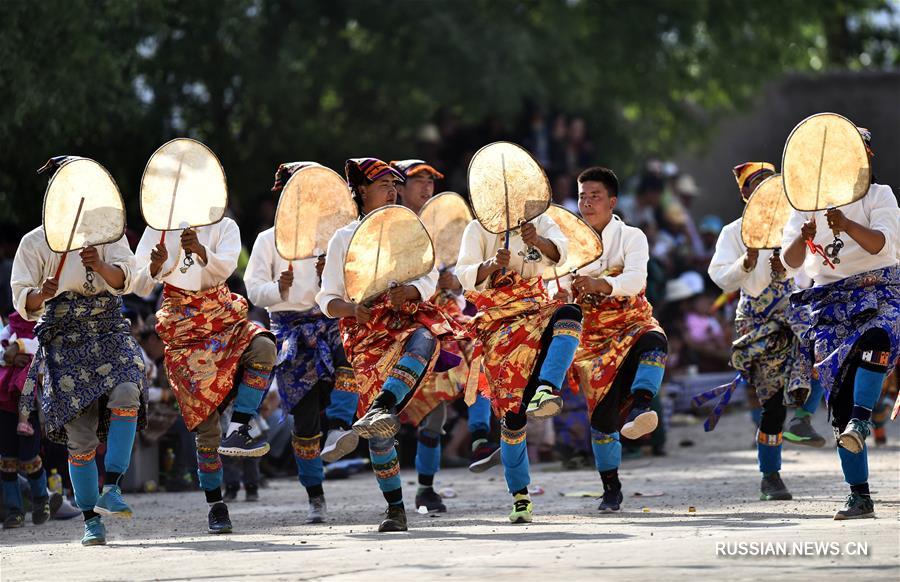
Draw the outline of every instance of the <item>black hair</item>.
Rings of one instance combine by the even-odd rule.
[[[608,168],[596,166],[587,169],[583,171],[578,175],[577,180],[579,184],[589,181],[594,181],[603,183],[611,197],[618,197],[619,182],[615,173]]]

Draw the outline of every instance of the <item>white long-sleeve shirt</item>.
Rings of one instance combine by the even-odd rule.
[[[465,290],[484,290],[489,284],[490,276],[480,283],[476,285],[478,269],[483,262],[494,257],[499,249],[504,248],[506,233],[494,234],[486,230],[477,220],[473,220],[465,229],[461,243],[459,256],[455,271],[457,277]],[[509,248],[511,255],[508,269],[519,273],[526,279],[540,276],[545,268],[563,263],[566,259],[568,251],[568,240],[553,219],[545,213],[530,221],[535,225],[538,235],[551,241],[556,247],[560,255],[559,262],[550,261],[546,256],[537,262],[524,263],[519,253],[527,248],[519,231],[510,233]]]
[[[649,259],[649,248],[646,236],[640,229],[627,225],[618,216],[614,216],[600,234],[603,245],[603,253],[601,257],[578,270],[577,275],[596,277],[606,281],[613,288],[609,296],[622,297],[635,297],[645,288],[647,279],[647,266]],[[553,284],[550,289],[552,295],[560,284],[566,289],[571,289],[572,275],[563,275]],[[619,271],[619,275],[603,275],[610,271]]]
[[[835,282],[860,273],[896,265],[900,251],[900,209],[891,188],[886,185],[872,184],[863,198],[851,204],[839,208],[847,218],[866,227],[881,232],[885,237],[885,244],[879,252],[873,255],[864,249],[846,233],[839,235],[845,244],[838,256],[840,262],[832,269],[823,263],[823,256],[808,251],[803,264],[797,269],[788,266],[782,254],[782,261],[790,275],[802,270],[813,279],[815,285],[823,285]],[[783,233],[782,241],[783,248],[787,248],[800,234],[803,223],[811,217],[815,217],[816,225],[815,243],[824,247],[833,242],[834,236],[828,225],[825,211],[811,212],[793,211]]]
[[[282,272],[288,269],[289,263],[278,254],[275,244],[274,226],[260,233],[253,246],[244,276],[244,281],[250,301],[255,305],[266,308],[270,313],[284,311],[307,311],[316,306],[316,295],[319,290],[318,278],[316,272],[316,258],[292,261],[293,266],[294,282],[288,293],[287,302],[281,296],[278,282]]]
[[[240,231],[237,224],[231,218],[225,217],[220,222],[210,225],[196,228],[198,240],[206,248],[207,261],[205,265],[198,257],[194,257],[195,263],[184,274],[180,272],[184,257],[180,242],[181,230],[170,231],[166,233],[165,242],[169,257],[154,278],[150,274],[150,254],[161,239],[161,231],[147,227],[138,245],[135,255],[139,273],[134,288],[135,293],[145,296],[151,293],[156,283],[165,282],[182,289],[190,291],[203,291],[224,283],[236,269],[241,249]]]
[[[771,283],[771,269],[769,261],[773,254],[772,250],[763,249],[759,251],[758,258],[755,266],[750,272],[743,270],[743,262],[746,257],[747,249],[743,242],[741,231],[742,218],[739,218],[723,228],[718,238],[713,256],[708,269],[710,277],[724,292],[728,293],[740,290],[745,294],[757,298]]]
[[[24,236],[20,243],[15,256],[11,276],[11,286],[14,308],[25,319],[35,321],[43,314],[46,302],[37,311],[27,312],[26,301],[29,291],[40,290],[47,279],[54,277],[63,255],[49,250],[42,225]],[[125,276],[125,281],[122,289],[112,289],[99,274],[94,273],[93,284],[97,294],[107,291],[115,295],[123,295],[131,292],[136,279],[135,258],[124,236],[115,242],[96,247],[101,259],[105,262],[120,268]],[[68,290],[85,295],[86,272],[78,252],[69,253],[59,279],[58,295]]]
[[[323,271],[321,288],[316,296],[316,301],[324,314],[331,318],[337,317],[327,310],[329,305],[334,299],[341,299],[350,303],[350,299],[346,291],[344,276],[344,262],[350,242],[355,231],[362,221],[358,219],[335,232],[328,245],[325,267]],[[437,286],[438,272],[435,266],[428,274],[408,282],[419,291],[422,300],[429,300],[433,295]]]

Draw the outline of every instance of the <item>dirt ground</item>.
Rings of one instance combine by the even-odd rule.
[[[785,444],[783,477],[796,498],[789,502],[760,502],[750,423],[745,413],[727,415],[712,435],[704,435],[699,425],[672,429],[667,456],[626,461],[621,471],[626,499],[621,514],[598,514],[596,499],[562,494],[602,490],[596,471],[561,472],[556,464],[533,465],[533,483],[546,491],[535,499],[536,521],[528,526],[508,524],[509,501],[499,467],[479,476],[460,469],[441,471],[435,486],[452,488],[459,496],[447,500],[450,512],[439,517],[412,514],[415,473],[403,471],[410,532],[378,535],[376,526],[383,503],[370,473],[326,484],[330,513],[326,525],[303,525],[307,498],[296,480],[278,480],[262,491],[260,503],[234,502],[229,506],[236,533],[220,536],[205,534],[207,507],[200,492],[128,495],[136,516],[131,521],[107,519],[109,546],[82,548],[80,519],[0,532],[0,580],[379,580],[485,579],[496,576],[517,580],[652,579],[807,580],[831,576],[856,580],[892,580],[900,571],[900,422],[889,427],[889,445],[870,451],[870,478],[878,519],[836,522],[831,519],[846,492],[834,448],[811,449]],[[821,432],[830,434],[823,410],[814,421]],[[717,545],[728,553],[744,555],[717,556]]]

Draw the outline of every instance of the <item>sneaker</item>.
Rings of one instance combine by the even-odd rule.
[[[32,515],[32,520],[33,524],[38,525],[44,524],[50,519],[51,513],[51,505],[49,496],[43,499],[39,499],[33,502]]]
[[[774,501],[791,500],[792,496],[783,482],[778,472],[762,476],[760,488],[760,500],[765,501]]]
[[[499,444],[482,439],[473,444],[473,449],[471,457],[471,461],[468,467],[470,471],[477,473],[481,473],[497,465],[501,464],[501,456]]]
[[[531,399],[526,410],[527,417],[536,418],[549,418],[559,415],[563,407],[563,402],[562,397],[554,393],[552,387],[547,385],[540,385]]]
[[[258,502],[259,498],[258,487],[254,485],[245,485],[245,502]]]
[[[635,440],[653,432],[658,427],[658,417],[656,412],[649,409],[649,407],[643,406],[641,407],[633,407],[627,418],[620,432],[622,436],[628,439]]]
[[[223,495],[223,501],[227,503],[231,502],[236,500],[240,487],[233,485],[226,485]]]
[[[821,435],[815,431],[811,424],[812,416],[808,416],[801,418],[796,416],[791,419],[788,429],[783,432],[783,439],[796,444],[820,448],[825,445],[826,439]]]
[[[25,523],[25,519],[24,514],[20,511],[13,510],[7,514],[7,516],[3,523],[3,529],[13,529],[23,527]]]
[[[328,431],[325,443],[321,451],[320,456],[324,462],[334,462],[342,458],[356,449],[358,445],[359,435],[352,430],[338,428]]]
[[[84,546],[106,545],[106,532],[105,527],[101,520],[101,516],[96,516],[89,519],[84,522],[84,534],[81,543]]]
[[[379,524],[378,532],[382,533],[387,532],[399,532],[408,530],[406,513],[403,505],[389,505],[385,512],[385,519]]]
[[[446,505],[443,503],[442,498],[431,486],[426,488],[422,488],[415,496],[415,506],[417,509],[423,506],[427,509],[428,512],[446,512],[447,510]]]
[[[119,485],[113,485],[109,487],[104,487],[104,491],[95,504],[94,511],[101,515],[110,515],[118,517],[128,518],[132,518],[132,510],[125,502]]]
[[[606,513],[619,511],[624,498],[621,489],[615,489],[611,488],[605,490],[600,504],[598,510]]]
[[[262,457],[269,451],[270,445],[263,438],[255,439],[250,435],[250,424],[243,424],[237,429],[230,433],[221,443],[218,448],[218,453],[222,455],[240,457]]]
[[[516,494],[514,497],[513,509],[509,515],[510,522],[514,524],[525,523],[531,523],[533,519],[533,504],[528,494]]]
[[[844,508],[838,511],[834,516],[834,520],[843,520],[867,518],[875,518],[874,508],[874,504],[870,496],[851,492],[848,496],[845,502]]]
[[[871,424],[867,421],[852,418],[838,438],[838,445],[852,453],[857,454],[861,452],[864,448],[865,440],[869,435],[871,430]]]
[[[212,534],[232,533],[232,524],[229,515],[227,505],[223,502],[217,502],[211,507],[208,514],[208,532]]]
[[[327,506],[325,497],[322,494],[321,496],[311,497],[309,500],[309,506],[306,521],[307,524],[317,524],[324,523],[327,515]]]
[[[21,436],[33,436],[34,432],[33,427],[30,422],[22,421],[17,424],[17,434]]]
[[[389,410],[375,404],[365,415],[353,424],[352,429],[358,436],[366,439],[375,438],[381,438],[386,439],[393,438],[399,431],[400,427],[400,423],[396,415]]]

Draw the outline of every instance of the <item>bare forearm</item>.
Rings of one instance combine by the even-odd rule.
[[[351,317],[355,315],[355,304],[339,299],[332,299],[328,305],[328,311],[331,316],[338,318]]]
[[[28,292],[25,303],[27,312],[34,312],[40,309],[46,299],[43,295],[40,290],[35,289]]]
[[[106,263],[102,263],[97,271],[110,287],[117,290],[121,290],[125,284],[125,274],[123,270],[117,266]]]
[[[476,285],[480,285],[490,276],[500,268],[492,261],[484,261],[478,268],[476,280]]]
[[[561,256],[559,251],[553,242],[543,237],[539,237],[538,241],[535,245],[547,259],[555,263],[559,261]]]
[[[848,220],[846,233],[865,250],[872,255],[878,254],[883,249],[886,242],[884,234],[879,231],[865,227],[854,221]]]
[[[784,259],[787,265],[795,269],[800,267],[805,259],[807,250],[806,242],[802,237],[798,236],[783,252]]]

